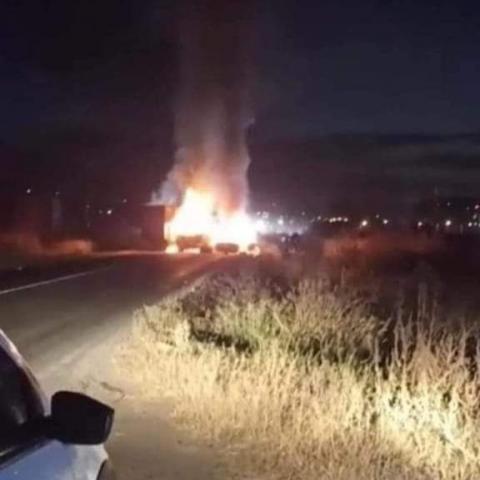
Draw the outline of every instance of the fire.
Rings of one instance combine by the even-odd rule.
[[[230,243],[238,245],[240,251],[247,251],[250,245],[255,244],[257,240],[257,234],[255,226],[245,211],[239,211],[231,213],[220,212],[213,195],[207,192],[200,191],[189,187],[185,193],[183,201],[174,214],[172,219],[166,224],[166,235],[170,244],[169,251],[174,251],[177,247],[176,243],[179,238],[192,237],[203,237],[210,248],[220,244]]]
[[[214,205],[212,196],[192,189],[187,189],[184,198],[182,205],[177,209],[173,217],[168,223],[166,227],[167,237],[171,242],[175,242],[179,236],[183,236],[206,235],[210,237],[213,233],[214,223],[213,219]]]
[[[168,245],[165,251],[166,251],[167,254],[175,254],[179,253],[179,250],[177,245],[173,243],[172,243]]]

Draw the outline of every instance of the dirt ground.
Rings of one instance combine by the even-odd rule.
[[[110,336],[107,341],[89,346],[84,350],[77,352],[62,363],[40,373],[39,379],[49,393],[62,389],[81,391],[110,405],[115,409],[115,418],[114,429],[107,445],[107,449],[115,466],[119,480],[210,480],[216,478],[224,478],[220,475],[214,452],[207,446],[200,448],[175,428],[169,414],[173,406],[149,403],[135,395],[135,386],[122,377],[114,363],[115,351],[126,332],[118,331]]]
[[[152,479],[177,480],[196,480],[211,479],[218,476],[213,452],[207,448],[202,449],[194,445],[172,427],[165,409],[162,405],[148,404],[139,404],[132,399],[121,401],[115,404],[118,415],[115,430],[108,447],[110,453],[119,475],[119,480],[135,479],[142,480]]]

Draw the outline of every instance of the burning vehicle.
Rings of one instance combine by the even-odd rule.
[[[186,235],[181,235],[176,238],[176,245],[179,252],[182,252],[190,250],[197,250],[203,253],[211,253],[212,251],[208,237],[204,235],[194,235],[190,236]]]
[[[239,253],[239,248],[238,244],[232,243],[220,243],[215,246],[215,251],[219,253],[222,253],[226,255]]]
[[[221,208],[216,204],[214,195],[192,189],[187,189],[182,203],[174,212],[165,224],[165,236],[168,243],[167,252],[172,253],[190,250],[196,250],[207,253],[214,251],[227,254],[252,251],[252,245],[256,245],[257,235],[254,223],[245,212],[240,211],[232,212],[222,212]]]
[[[248,253],[257,242],[257,235],[254,223],[247,213],[249,191],[247,174],[250,161],[246,139],[246,133],[254,118],[250,93],[251,67],[248,52],[253,4],[249,2],[226,2],[218,0],[207,0],[201,3],[202,8],[181,10],[179,25],[180,44],[179,79],[179,89],[175,104],[175,118],[174,127],[176,148],[174,162],[158,193],[157,204],[176,205],[173,215],[165,220],[165,237],[168,244],[167,253],[189,250]]]

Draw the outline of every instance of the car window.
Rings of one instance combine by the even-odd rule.
[[[0,350],[0,459],[6,453],[17,447],[24,441],[32,440],[27,428],[28,424],[33,424],[35,420],[43,416],[43,409],[41,400],[26,374],[1,347]]]

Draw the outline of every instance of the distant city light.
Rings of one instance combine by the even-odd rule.
[[[111,209],[107,209],[106,213],[107,215],[111,215],[113,212],[113,210]]]
[[[417,227],[420,228],[423,226],[423,222],[422,221],[418,221],[417,223]]]
[[[389,220],[387,219],[383,219],[383,223],[384,225],[388,225],[389,224]]]
[[[26,189],[26,194],[28,195],[32,193],[32,189],[30,187]]]
[[[445,226],[448,227],[450,227],[452,224],[452,220],[448,219],[445,221]]]
[[[255,224],[256,226],[257,231],[260,233],[265,233],[267,230],[267,224],[264,220],[260,219],[258,219]]]
[[[369,225],[369,221],[365,219],[361,221],[360,226],[362,228],[364,228],[368,226]]]
[[[470,229],[473,225],[473,223],[472,222],[468,222],[468,227],[470,227]]]
[[[127,198],[123,198],[122,201],[122,203],[126,204],[128,202]]]
[[[280,226],[283,226],[284,225],[284,221],[283,217],[281,217],[277,220],[277,224]]]

